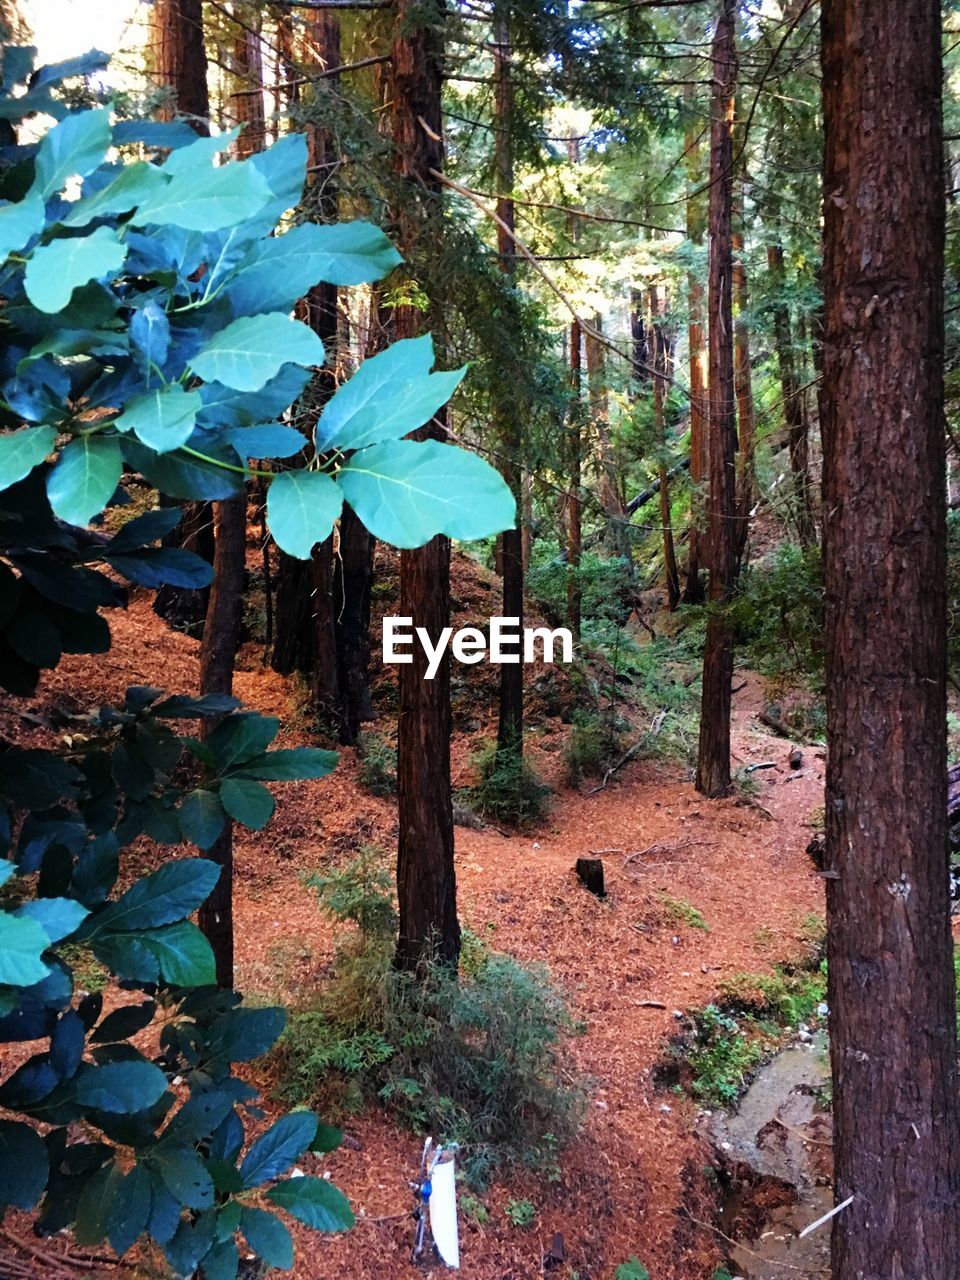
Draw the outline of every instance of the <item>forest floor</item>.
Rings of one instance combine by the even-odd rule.
[[[551,1273],[567,1280],[610,1280],[618,1264],[636,1254],[655,1280],[708,1280],[724,1258],[716,1232],[717,1192],[697,1104],[655,1084],[655,1069],[681,1013],[715,999],[723,980],[741,972],[767,972],[803,952],[811,915],[822,913],[822,885],[805,850],[823,791],[823,754],[806,747],[801,769],[788,767],[789,743],[768,733],[756,720],[765,696],[759,678],[738,672],[732,752],[738,766],[774,761],[775,767],[755,772],[755,796],[709,802],[696,794],[684,768],[643,762],[629,764],[601,791],[595,782],[558,792],[540,829],[523,835],[457,828],[456,849],[460,911],[464,923],[522,962],[545,963],[585,1029],[569,1041],[573,1061],[593,1082],[582,1133],[562,1156],[557,1181],[526,1173],[495,1184],[486,1197],[487,1222],[462,1222],[462,1272],[475,1280],[523,1280],[543,1274],[554,1233],[562,1233],[565,1261]],[[354,752],[344,749],[340,767],[327,779],[278,787],[278,813],[264,833],[237,831],[236,912],[238,989],[291,1000],[308,993],[332,962],[332,934],[303,873],[344,863],[362,843],[392,848],[396,830],[395,802],[372,797],[359,786]],[[302,1160],[305,1172],[329,1172],[358,1212],[358,1226],[343,1238],[297,1231],[296,1280],[399,1279],[425,1274],[411,1266],[410,1179],[416,1175],[421,1141],[376,1110],[347,1121],[349,1143],[332,1155]],[[199,645],[161,624],[145,595],[111,618],[114,648],[101,658],[67,658],[47,678],[32,710],[54,696],[80,707],[120,699],[127,684],[152,683],[176,692],[196,689]],[[281,717],[285,745],[308,741],[294,685],[262,666],[251,648],[236,679],[236,693],[252,708]],[[556,779],[566,726],[548,719],[536,724],[529,752],[543,775]],[[603,857],[608,895],[602,902],[580,887],[573,870],[578,855]],[[454,744],[454,776],[464,777],[469,747],[489,730],[489,707]],[[503,1210],[510,1199],[528,1198],[537,1212],[528,1227],[513,1226]],[[700,910],[707,928],[677,922],[664,907],[665,896]],[[251,1075],[269,1092],[270,1082],[254,1063]],[[8,702],[2,729],[19,719]],[[18,737],[31,737],[30,723],[20,720]]]

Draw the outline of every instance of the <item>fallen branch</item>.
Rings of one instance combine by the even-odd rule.
[[[763,770],[777,767],[777,761],[767,761],[765,762],[760,762],[747,765],[744,770],[745,773],[749,774],[755,771]]]
[[[588,792],[588,795],[596,794],[605,789],[611,779],[644,745],[642,741],[635,744],[613,765],[606,771],[602,783]]]

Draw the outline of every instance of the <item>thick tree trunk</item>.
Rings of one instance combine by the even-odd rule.
[[[170,120],[181,112],[199,135],[208,136],[210,110],[201,0],[156,0],[151,19],[151,58],[155,84],[171,89],[171,99],[158,113],[161,119]],[[195,590],[164,586],[157,591],[153,607],[156,613],[171,625],[195,635],[200,633],[208,605],[209,588]],[[211,504],[203,502],[181,503],[183,513],[180,524],[163,539],[164,545],[187,549],[212,564],[214,557],[213,512]],[[160,496],[162,506],[169,501]]]
[[[664,322],[666,299],[657,285],[650,285],[650,301],[651,330],[654,373],[653,378],[654,400],[654,431],[661,450],[665,449],[665,425],[664,410],[667,382],[672,359],[671,340]],[[671,507],[668,471],[665,462],[661,461],[659,468],[659,495],[668,608],[672,613],[680,602],[680,584],[671,519]]]
[[[711,606],[706,633],[696,789],[708,797],[720,797],[730,791],[730,715],[733,662],[733,633],[724,611],[735,577],[736,452],[736,426],[733,352],[731,231],[734,94],[737,68],[734,30],[735,0],[722,0],[712,50],[714,84],[712,108],[709,218],[710,252],[708,295],[710,381],[709,601]]]
[[[946,850],[945,531],[943,396],[944,194],[941,109],[941,11],[937,0],[823,0],[822,13],[825,150],[825,319],[823,413],[828,753],[825,853],[836,1200],[853,1200],[833,1221],[833,1279],[955,1280],[960,1272],[960,1169],[954,979]]]
[[[582,616],[582,589],[579,575],[582,549],[582,510],[581,487],[582,451],[582,335],[580,322],[573,320],[569,332],[571,395],[567,435],[568,462],[567,467],[566,533],[567,599],[566,623],[577,646],[580,642]]]
[[[789,310],[784,293],[786,283],[783,248],[778,241],[767,246],[767,262],[773,300],[771,311],[774,341],[780,376],[784,416],[787,430],[797,534],[802,545],[811,545],[816,538],[812,510],[809,475],[808,427],[800,382],[797,372]]]
[[[755,476],[755,416],[753,399],[748,327],[747,323],[748,295],[743,226],[743,190],[741,184],[737,209],[738,227],[732,235],[732,284],[734,300],[736,306],[734,372],[738,426],[738,451],[736,485],[735,569],[738,574],[745,552],[756,485]]]
[[[498,197],[496,212],[504,225],[498,225],[498,254],[500,270],[512,280],[516,273],[516,249],[507,228],[514,229],[515,205],[511,195],[514,181],[513,140],[514,90],[510,66],[511,52],[509,20],[499,15],[494,21],[495,167]],[[508,395],[505,403],[496,407],[494,429],[500,456],[500,469],[516,500],[518,516],[516,528],[502,532],[499,541],[503,596],[503,616],[518,619],[522,629],[524,608],[521,459],[522,445],[522,419],[513,398]],[[519,770],[522,766],[523,740],[523,666],[519,663],[501,665],[499,686],[498,753],[505,753],[506,761]]]
[[[605,519],[603,541],[608,553],[624,560],[628,571],[632,570],[632,554],[616,458],[611,438],[605,349],[598,335],[602,333],[602,317],[596,313],[592,322],[595,333],[586,333],[584,342],[588,381],[589,403],[592,422],[596,437],[596,463],[598,479],[598,495]]]
[[[709,408],[707,397],[707,353],[704,338],[704,290],[698,274],[691,270],[687,275],[690,406],[690,452],[691,510],[687,571],[682,598],[685,604],[701,604],[705,597],[701,574],[706,546],[704,526],[703,491],[708,472]],[[702,244],[705,226],[703,193],[697,190],[701,182],[699,145],[695,125],[691,123],[685,135],[687,178],[686,225],[687,237],[694,246]],[[692,106],[693,92],[692,87],[686,92]]]
[[[345,506],[341,515],[339,553],[333,564],[333,613],[337,662],[337,679],[340,708],[340,741],[346,745],[355,744],[363,721],[372,719],[374,714],[369,686],[370,624],[374,539],[350,507]]]
[[[451,727],[449,656],[433,680],[426,680],[423,647],[415,646],[413,663],[399,667],[398,775],[399,834],[397,872],[399,933],[395,964],[402,969],[416,970],[423,960],[435,956],[455,968],[459,957],[460,931],[457,915],[449,748]],[[409,263],[425,252],[435,251],[442,209],[441,190],[429,171],[443,169],[441,94],[442,41],[439,23],[429,25],[416,0],[398,0],[392,53],[394,138],[397,170],[407,189],[395,212],[401,250]],[[437,536],[422,548],[401,552],[401,613],[426,629],[434,642],[449,621],[450,540]],[[396,337],[413,337],[421,330],[422,314],[410,306],[395,309]],[[442,438],[446,432],[436,422],[420,432]]]

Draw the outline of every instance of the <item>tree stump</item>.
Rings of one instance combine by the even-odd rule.
[[[599,898],[605,898],[604,875],[602,859],[598,858],[588,858],[582,857],[577,859],[575,868],[577,876],[586,889]]]

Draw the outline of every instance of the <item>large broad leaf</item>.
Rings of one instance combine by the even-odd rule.
[[[17,203],[7,203],[0,207],[0,260],[4,260],[12,251],[24,248],[31,239],[42,231],[44,224],[44,205],[40,198],[31,196]]]
[[[74,290],[85,283],[117,272],[126,260],[127,247],[118,238],[115,230],[103,225],[87,236],[58,238],[36,248],[28,261],[24,276],[24,287],[30,301],[41,311],[54,314],[66,307]]]
[[[429,421],[449,399],[467,370],[430,374],[428,370],[433,361],[432,339],[428,335],[421,338],[403,340],[363,362],[352,378],[337,390],[323,411],[316,432],[316,448],[321,452],[333,445],[344,451],[358,449],[386,440],[398,439]]]
[[[34,426],[0,434],[0,490],[7,489],[21,480],[46,458],[53,449],[57,436],[56,430],[48,426]]]
[[[131,220],[136,225],[171,225],[198,232],[214,232],[243,222],[258,212],[271,196],[265,180],[251,166],[233,163],[216,168],[186,164],[193,146],[174,153],[179,167],[164,187],[151,193],[140,203]]]
[[[286,364],[291,363],[309,366],[322,364],[325,357],[322,341],[308,326],[284,313],[275,312],[236,320],[214,336],[190,363],[193,373],[207,381],[215,381],[239,391],[257,391]]]
[[[8,1120],[0,1120],[0,1204],[28,1210],[36,1205],[45,1188],[49,1171],[48,1153],[45,1145],[34,1129],[24,1124]]]
[[[332,478],[322,472],[303,469],[281,473],[271,482],[267,497],[267,524],[277,545],[289,555],[302,559],[308,559],[314,546],[328,537],[342,509],[343,494]]]
[[[147,120],[118,121],[113,128],[113,141],[116,146],[135,143],[141,143],[148,148],[171,149],[186,147],[197,141],[197,135],[194,129],[185,121],[155,122]]]
[[[172,586],[190,589],[196,589],[208,586],[212,580],[213,574],[212,566],[196,554],[176,547],[145,548],[132,555],[110,555],[105,558],[116,570],[130,581],[152,589],[168,584]]]
[[[273,1046],[286,1024],[286,1011],[281,1007],[251,1008],[240,1007],[226,1013],[213,1024],[208,1033],[205,1049],[208,1059],[225,1062],[249,1061],[260,1056]]]
[[[152,1195],[150,1172],[143,1164],[136,1164],[114,1189],[114,1197],[109,1209],[106,1227],[111,1246],[120,1257],[131,1247],[146,1228],[150,1212]]]
[[[235,820],[253,830],[261,830],[269,821],[275,809],[275,801],[270,791],[261,782],[234,778],[228,778],[223,781],[220,791],[220,799],[226,812]]]
[[[287,458],[302,452],[307,443],[305,437],[294,428],[279,423],[273,424],[267,423],[259,425],[235,427],[228,430],[226,436],[243,461],[252,458]]]
[[[196,789],[185,796],[178,813],[180,827],[185,839],[202,849],[210,849],[222,830],[227,817],[217,793],[206,789]]]
[[[100,1065],[84,1064],[76,1076],[75,1093],[78,1105],[112,1113],[131,1114],[151,1107],[165,1092],[167,1083],[165,1074],[152,1063],[145,1061],[120,1061]]]
[[[89,913],[80,903],[68,898],[37,898],[22,905],[15,913],[17,918],[26,918],[36,921],[43,930],[52,945],[68,937],[77,930]]]
[[[300,1221],[313,1228],[327,1233],[340,1232],[352,1228],[355,1223],[355,1217],[344,1194],[324,1179],[313,1177],[284,1179],[266,1193],[268,1199]]]
[[[139,880],[116,901],[108,906],[97,918],[97,930],[109,929],[115,931],[153,928],[183,920],[197,909],[208,897],[219,877],[219,867],[207,859],[189,858],[168,862],[157,871]]]
[[[148,196],[154,194],[166,186],[167,180],[157,166],[142,162],[122,166],[116,178],[105,187],[92,196],[75,201],[61,220],[67,226],[84,226],[99,217],[127,212]]]
[[[501,476],[486,461],[462,449],[434,441],[416,442],[402,440],[386,442],[358,452],[340,471],[337,478],[347,500],[370,532],[377,538],[402,548],[419,547],[438,534],[468,540],[483,537],[515,526],[515,500]]]
[[[54,513],[69,524],[84,526],[106,506],[116,489],[121,476],[123,463],[120,447],[115,439],[100,435],[84,435],[70,442],[63,451],[47,479],[47,495]]]
[[[256,242],[226,283],[225,290],[235,315],[240,316],[289,309],[315,285],[321,281],[342,286],[356,285],[381,279],[403,259],[382,231],[365,221],[333,225],[303,224],[283,235]]]
[[[115,1160],[111,1159],[108,1163],[93,1172],[84,1184],[77,1203],[74,1225],[74,1234],[77,1242],[82,1245],[96,1245],[105,1237],[111,1212],[121,1185],[122,1174]]]
[[[124,411],[115,421],[116,428],[124,432],[131,431],[146,445],[159,453],[168,452],[187,442],[193,431],[197,415],[203,404],[199,391],[187,391],[179,384],[174,384],[142,393],[131,400]]]
[[[225,719],[211,732],[206,741],[218,771],[222,773],[247,760],[263,753],[276,736],[280,722],[274,717],[262,716],[257,713],[243,713]]]
[[[46,134],[38,150],[35,162],[35,175],[32,191],[45,200],[62,189],[67,179],[72,176],[83,177],[92,172],[102,161],[111,143],[110,111],[103,108],[70,114]]]
[[[130,323],[130,335],[132,342],[143,358],[143,364],[148,370],[162,368],[166,360],[170,343],[170,326],[165,312],[156,301],[151,300],[135,312]]]
[[[244,489],[244,476],[219,465],[185,456],[179,453],[158,454],[131,436],[123,436],[122,449],[127,462],[167,496],[182,499],[216,501],[241,495]],[[237,460],[231,449],[227,459],[234,467]],[[208,444],[207,451],[216,457],[216,450]]]
[[[317,748],[302,747],[276,750],[255,758],[244,761],[234,776],[265,781],[289,781],[321,778],[326,776],[337,766],[339,758],[337,753]]]
[[[284,1173],[309,1146],[315,1135],[317,1127],[317,1119],[312,1113],[305,1111],[294,1111],[282,1117],[254,1143],[241,1164],[240,1173],[245,1187],[257,1186]]]
[[[294,1260],[294,1251],[292,1238],[287,1228],[274,1214],[257,1208],[244,1206],[241,1211],[240,1228],[250,1247],[268,1266],[284,1270],[291,1270]]]
[[[214,1201],[214,1184],[201,1159],[194,1151],[175,1146],[162,1144],[149,1155],[150,1166],[156,1169],[168,1189],[181,1204],[190,1209],[201,1210],[208,1208]]]
[[[0,910],[0,984],[23,987],[41,981],[50,971],[40,958],[42,953],[50,945],[47,935],[39,923],[28,918],[18,918]]]
[[[187,987],[209,985],[215,981],[215,960],[209,943],[198,927],[188,920],[157,929],[144,931],[134,936],[139,942],[156,960],[161,975],[165,982],[172,986]]]

